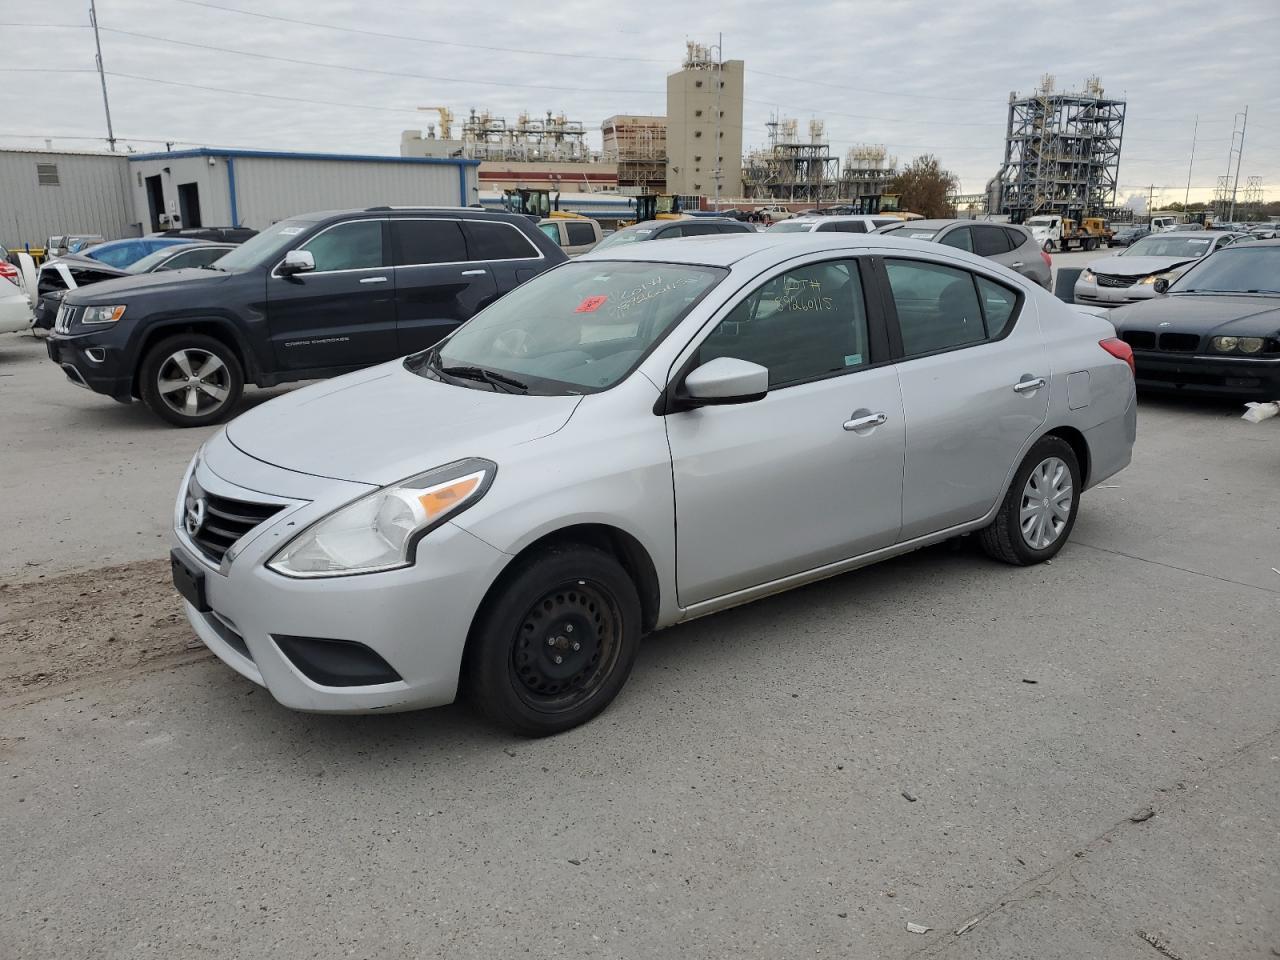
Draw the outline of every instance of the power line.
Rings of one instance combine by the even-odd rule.
[[[212,92],[299,103],[330,106],[390,113],[419,113],[418,108],[404,107],[384,107],[376,105],[303,98],[203,85],[110,71],[106,71],[108,76],[126,79]]]
[[[485,51],[562,58],[653,63],[663,63],[668,61],[663,60],[633,57],[593,55],[493,46],[440,40],[417,36],[396,34],[259,12],[228,7],[199,0],[174,0],[177,2],[227,13],[231,13],[279,22],[308,26],[373,37]]]
[[[404,79],[408,78],[442,82],[524,89],[550,90],[579,93],[612,93],[656,95],[664,92],[660,90],[645,90],[559,86],[435,76],[341,64],[335,64],[241,50],[162,37],[114,28],[101,27],[101,32],[210,51],[298,65],[311,66]]]

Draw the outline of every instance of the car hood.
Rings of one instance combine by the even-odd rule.
[[[439,382],[412,373],[398,360],[295,391],[275,399],[231,421],[226,436],[242,452],[270,464],[305,474],[384,486],[432,468],[468,457],[483,457],[501,463],[503,450],[553,434],[564,426],[582,398],[578,396],[537,396],[497,393],[478,383],[476,389]]]
[[[1116,309],[1109,315],[1118,330],[1135,329],[1222,335],[1259,336],[1275,336],[1280,329],[1280,297],[1245,295],[1175,294]]]
[[[1127,256],[1118,256],[1099,259],[1089,263],[1087,268],[1093,272],[1111,276],[1131,276],[1140,277],[1165,272],[1181,265],[1193,262],[1199,258],[1193,257]]]
[[[154,293],[166,293],[181,285],[186,293],[194,294],[197,290],[216,286],[227,281],[233,274],[201,268],[189,268],[175,271],[159,271],[147,274],[129,275],[106,280],[69,292],[65,299],[69,305],[105,304],[136,295],[146,295]]]

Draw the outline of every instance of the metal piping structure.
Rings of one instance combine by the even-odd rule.
[[[1102,215],[1116,205],[1119,165],[1126,104],[1124,100],[1107,98],[1097,77],[1088,78],[1083,92],[1055,92],[1053,77],[1046,74],[1035,94],[1025,98],[1011,92],[1004,158],[999,177],[999,211],[1018,223],[1035,214],[1054,214],[1079,220],[1086,216]]]

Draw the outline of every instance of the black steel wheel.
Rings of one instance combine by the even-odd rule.
[[[517,561],[485,599],[467,645],[466,680],[472,699],[492,720],[525,736],[543,736],[561,732],[590,720],[610,703],[627,680],[637,652],[641,633],[640,603],[634,583],[615,557],[595,547],[567,543]]]

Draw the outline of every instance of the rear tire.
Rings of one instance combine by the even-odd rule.
[[[155,414],[171,424],[181,427],[197,427],[219,422],[233,410],[243,391],[244,377],[241,365],[233,351],[220,341],[204,334],[184,333],[161,340],[148,351],[139,369],[139,392],[143,401]]]
[[[465,680],[470,697],[488,719],[522,736],[539,737],[559,733],[587,722],[606,708],[625,684],[638,653],[642,631],[641,608],[635,584],[615,557],[594,547],[566,543],[517,561],[498,587],[485,601],[469,638]]]
[[[992,523],[979,532],[978,539],[983,550],[992,558],[1014,565],[1031,565],[1051,559],[1064,545],[1071,533],[1077,515],[1082,484],[1079,465],[1073,449],[1067,442],[1054,435],[1046,435],[1033,445],[1016,472],[1004,499]]]

